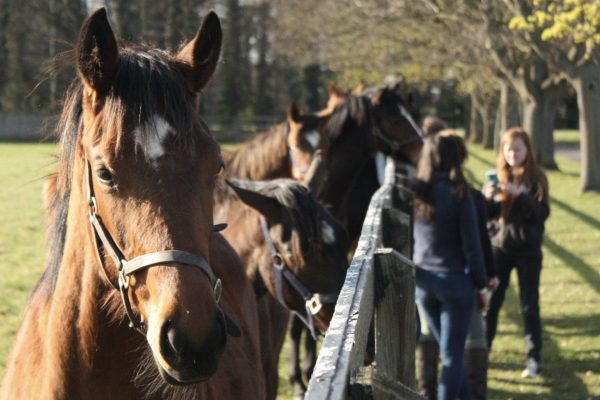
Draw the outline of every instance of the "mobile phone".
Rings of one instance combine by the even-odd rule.
[[[499,179],[496,171],[494,170],[490,170],[485,173],[485,178],[486,182],[490,182],[495,185],[496,185],[499,183]]]

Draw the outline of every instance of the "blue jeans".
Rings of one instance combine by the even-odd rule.
[[[474,307],[474,285],[470,276],[462,273],[454,273],[434,272],[416,268],[416,298],[425,314],[428,323],[432,333],[440,345],[440,349],[442,361],[442,375],[438,390],[439,400],[453,400],[459,398],[463,400],[471,400],[471,395],[464,366],[464,350],[471,317]]]

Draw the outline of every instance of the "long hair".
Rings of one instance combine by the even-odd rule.
[[[435,211],[433,205],[433,182],[436,172],[447,172],[449,178],[455,185],[455,192],[458,197],[462,198],[468,194],[469,186],[462,170],[462,163],[466,157],[466,148],[462,139],[457,134],[450,134],[446,133],[431,136],[426,139],[422,150],[417,169],[417,185],[416,190],[415,213],[417,217],[421,217],[427,219],[432,219]]]
[[[530,191],[535,183],[536,189],[535,195],[538,201],[542,201],[548,198],[548,183],[546,175],[536,162],[534,156],[530,140],[528,135],[521,127],[514,127],[507,130],[503,135],[500,144],[500,149],[497,161],[497,169],[500,182],[511,182],[518,187],[524,185]],[[518,139],[522,140],[526,148],[526,157],[522,165],[512,168],[507,162],[504,156],[504,146],[509,144]],[[501,204],[501,215],[504,216],[510,211],[514,202],[514,198],[505,196]]]

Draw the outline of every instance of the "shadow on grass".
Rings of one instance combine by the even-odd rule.
[[[490,161],[487,159],[476,154],[472,152],[471,151],[468,156],[479,161],[492,169],[495,169],[496,167],[495,163]]]
[[[595,218],[590,215],[580,211],[574,208],[570,205],[556,198],[551,196],[551,206],[555,205],[567,212],[578,218],[583,222],[589,225],[596,230],[600,230],[600,220]]]
[[[479,190],[483,185],[483,181],[475,176],[475,174],[469,169],[465,169],[464,172],[468,182],[475,188]]]
[[[580,359],[567,358],[561,355],[561,350],[555,339],[544,328],[543,339],[543,377],[530,380],[523,378],[514,379],[499,377],[494,379],[500,382],[530,386],[531,391],[516,393],[511,393],[505,390],[489,389],[489,399],[502,399],[506,398],[521,399],[537,398],[537,392],[545,388],[550,390],[549,396],[542,395],[544,398],[557,399],[584,399],[589,398],[588,388],[578,375],[597,368],[598,361],[590,356],[588,358]],[[542,323],[543,327],[571,328],[575,329],[571,336],[583,335],[588,336],[588,332],[582,330],[587,328],[593,316],[578,317],[544,318],[542,308]],[[523,322],[519,307],[518,296],[511,285],[507,290],[503,315],[522,330]],[[505,370],[510,367],[517,371],[524,367],[526,354],[526,350],[523,344],[523,364],[519,365],[512,363],[494,362],[494,358],[498,357],[507,350],[494,348],[490,356],[493,368]]]
[[[586,282],[593,289],[600,295],[600,273],[590,265],[586,263],[583,259],[579,257],[565,248],[559,245],[546,235],[544,238],[543,246],[561,260],[564,264],[572,269],[580,275]]]

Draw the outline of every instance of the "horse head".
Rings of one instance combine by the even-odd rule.
[[[347,268],[347,256],[350,244],[346,231],[315,199],[304,185],[297,181],[286,179],[268,181],[231,180],[229,183],[243,203],[259,212],[262,223],[262,232],[269,251],[265,253],[266,260],[260,270],[261,275],[268,291],[285,306],[299,314],[309,325],[311,320],[316,321],[316,326],[323,331],[328,327],[336,300],[344,281]],[[276,269],[285,270],[278,279]]]
[[[79,140],[80,152],[75,159],[74,172],[79,173],[82,197],[92,223],[87,225],[89,252],[107,280],[121,292],[124,308],[135,327],[145,335],[162,378],[172,384],[187,384],[206,380],[216,372],[219,358],[224,349],[227,333],[239,334],[238,328],[225,316],[219,305],[220,282],[210,267],[210,239],[213,232],[213,191],[216,177],[222,166],[219,146],[195,111],[200,91],[213,75],[219,58],[222,33],[219,19],[213,11],[205,17],[195,37],[176,56],[157,49],[119,48],[103,8],[91,15],[83,24],[77,46],[77,68],[81,83],[82,116]],[[78,178],[74,175],[74,187]]]
[[[312,161],[315,152],[325,147],[327,143],[324,139],[321,133],[324,125],[329,118],[329,114],[322,115],[309,113],[301,114],[296,105],[293,103],[289,106],[287,118],[289,129],[287,140],[292,167],[292,178],[302,181],[305,177],[306,173]]]
[[[404,98],[401,93],[399,85],[379,87],[365,91],[364,94],[370,98],[372,107],[373,129],[372,133],[374,137],[376,151],[407,161],[416,167],[423,142],[423,136],[420,128],[415,121],[419,119],[418,110],[413,101],[414,97],[410,94]]]

